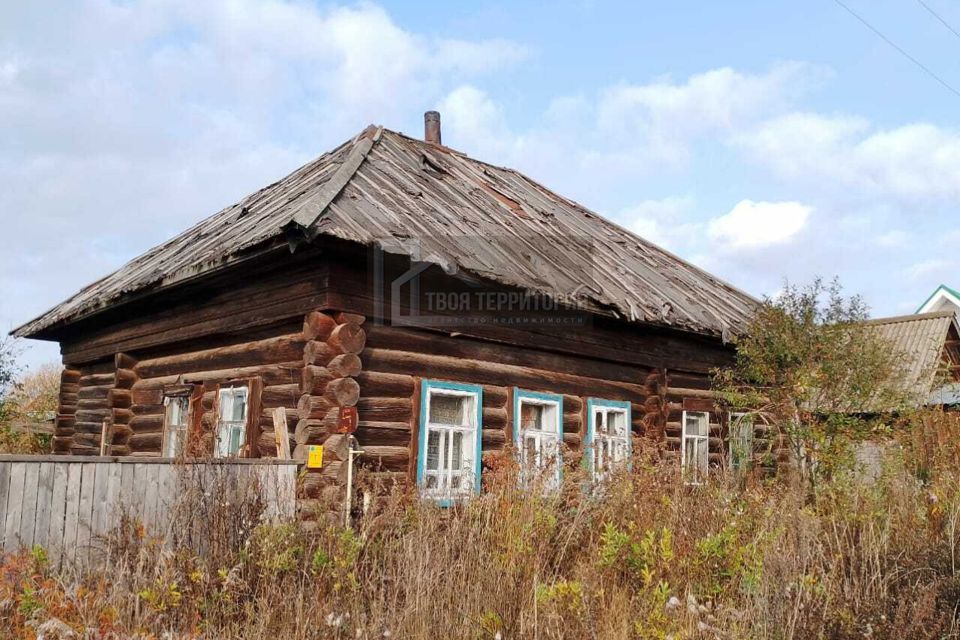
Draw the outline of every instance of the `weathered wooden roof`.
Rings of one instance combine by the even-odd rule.
[[[429,144],[383,128],[369,127],[358,136],[276,182],[208,218],[173,239],[154,248],[15,331],[18,336],[30,336],[66,324],[136,296],[221,269],[259,251],[288,242],[293,246],[320,236],[330,236],[399,253],[440,265],[449,272],[460,271],[534,292],[569,295],[587,308],[631,320],[721,336],[742,330],[758,301],[732,286],[511,169],[486,164],[443,146]]]
[[[931,392],[935,377],[940,369],[951,327],[957,330],[956,318],[952,311],[940,311],[920,314],[875,319],[868,322],[868,326],[875,327],[895,352],[901,354],[903,369],[898,374],[898,383],[904,385],[906,389],[924,398]]]

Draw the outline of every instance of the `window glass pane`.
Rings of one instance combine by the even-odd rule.
[[[595,434],[601,434],[606,433],[604,418],[604,412],[601,410],[596,410],[594,417],[594,426]]]
[[[626,422],[626,412],[619,410],[612,410],[608,412],[608,421],[610,433],[619,437],[623,437],[627,435]]]
[[[165,397],[167,408],[165,416],[165,429],[164,446],[162,454],[166,457],[175,457],[181,454],[186,436],[186,427],[188,412],[189,398],[184,396]]]
[[[239,452],[240,444],[240,432],[235,426],[231,425],[226,428],[226,442],[225,444],[224,455],[235,455]]]
[[[464,456],[464,452],[463,448],[465,443],[464,433],[459,431],[451,433],[452,439],[452,453],[449,468],[455,471],[460,470],[463,465]]]
[[[690,439],[686,442],[685,453],[685,461],[684,459],[685,466],[691,473],[695,473],[698,457],[697,458],[698,441],[694,439]]]
[[[526,429],[533,429],[542,430],[548,427],[545,422],[545,406],[536,404],[521,402],[521,428]]]
[[[465,405],[468,399],[462,396],[453,396],[447,395],[431,394],[430,398],[429,421],[435,424],[460,425],[464,424]]]
[[[733,414],[730,419],[730,462],[732,469],[737,470],[748,468],[752,459],[754,427],[752,415]]]
[[[524,440],[524,462],[529,465],[536,465],[538,462],[538,442],[536,437],[532,435],[528,435]]]
[[[234,389],[232,408],[232,413],[230,416],[230,420],[240,422],[245,421],[246,415],[246,404],[247,395],[245,389]]]
[[[707,425],[708,423],[706,415],[702,413],[687,413],[684,427],[686,436],[703,436],[707,435]]]
[[[698,446],[697,449],[697,466],[698,470],[702,476],[706,477],[709,467],[709,447],[707,439],[701,439],[696,441]]]
[[[167,399],[168,403],[168,425],[173,426],[184,424],[185,420],[185,410],[186,398],[180,397],[172,397]]]
[[[442,434],[434,430],[428,431],[427,451],[426,468],[429,470],[437,470],[439,467],[439,459],[442,436]]]
[[[541,459],[546,464],[556,462],[559,440],[557,436],[544,434],[540,439]]]
[[[562,430],[562,425],[560,421],[559,410],[559,406],[551,404],[545,406],[543,418],[543,430],[554,433],[556,433]]]
[[[219,397],[219,411],[220,419],[224,421],[229,420],[232,414],[233,398],[232,389],[221,389]]]

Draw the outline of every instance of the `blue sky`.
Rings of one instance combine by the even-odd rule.
[[[940,282],[960,285],[960,131],[956,123],[959,99],[834,2],[674,2],[442,3],[396,2],[351,4],[173,0],[119,3],[92,1],[7,3],[0,13],[0,204],[9,245],[0,260],[0,326],[6,330],[27,320],[134,256],[337,144],[372,122],[420,136],[424,109],[441,110],[445,143],[489,162],[513,166],[758,296],[775,293],[785,278],[802,283],[816,275],[839,276],[849,293],[862,293],[877,316],[912,312]],[[960,40],[917,0],[844,0],[849,7],[955,88],[960,89]],[[940,0],[924,0],[942,19],[960,31],[960,5]],[[23,359],[31,365],[57,358],[56,346],[32,342]]]

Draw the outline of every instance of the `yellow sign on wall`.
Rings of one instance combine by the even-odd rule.
[[[323,445],[310,445],[308,451],[307,468],[322,468],[323,464]]]

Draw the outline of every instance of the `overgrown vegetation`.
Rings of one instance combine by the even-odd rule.
[[[57,412],[61,367],[56,364],[45,364],[26,374],[16,361],[19,351],[16,342],[8,338],[0,342],[0,453],[16,453],[37,454],[50,452],[51,435],[30,431],[29,425],[47,423],[52,427],[50,420]]]
[[[568,455],[560,492],[520,491],[510,451],[486,478],[483,496],[448,510],[420,501],[410,489],[370,490],[376,496],[354,529],[323,517],[307,524],[258,522],[256,503],[231,504],[209,486],[190,491],[161,534],[124,518],[102,546],[109,555],[105,570],[54,569],[42,548],[6,557],[0,569],[0,619],[13,637],[34,638],[39,629],[96,637],[311,638],[603,639],[764,638],[947,638],[960,636],[960,415],[917,409],[888,384],[897,366],[859,326],[864,313],[858,302],[843,301],[836,289],[818,283],[808,290],[791,289],[765,306],[751,336],[742,340],[736,369],[717,378],[729,406],[747,408],[777,431],[801,463],[782,465],[775,477],[756,469],[731,477],[717,469],[706,485],[685,485],[675,458],[663,457],[660,443],[637,440],[631,471],[610,479],[603,492],[593,492],[575,455]],[[879,475],[859,474],[850,450],[864,435],[887,435]],[[886,427],[877,402],[897,409],[895,430]],[[375,480],[360,474],[360,487]]]
[[[839,283],[816,280],[805,288],[787,284],[777,296],[764,302],[745,335],[738,340],[735,366],[716,373],[714,386],[731,411],[746,412],[778,434],[792,456],[802,481],[813,491],[820,480],[851,466],[853,446],[862,440],[889,431],[892,417],[909,415],[921,399],[912,383],[903,379],[904,355],[897,352],[867,323],[868,311],[860,297],[843,298]]]
[[[19,350],[16,342],[11,338],[4,336],[0,338],[0,425],[9,419],[10,407],[8,396],[20,371],[17,361]]]
[[[205,638],[734,638],[944,638],[958,633],[956,606],[960,595],[960,468],[938,461],[926,485],[912,475],[914,445],[890,453],[883,475],[873,484],[841,472],[822,483],[812,504],[803,489],[752,478],[745,487],[718,477],[705,487],[685,487],[677,472],[640,453],[630,475],[612,479],[603,500],[584,497],[582,478],[571,470],[559,495],[548,497],[519,492],[509,472],[501,472],[483,496],[461,507],[443,511],[400,491],[379,499],[355,531],[330,523],[310,533],[299,524],[249,526],[248,519],[220,517],[209,535],[231,540],[201,556],[185,547],[168,547],[128,521],[106,545],[112,554],[106,570],[78,573],[52,570],[41,549],[7,557],[0,571],[0,614],[13,637],[33,638],[38,627],[55,618],[74,631],[160,638],[167,632]],[[186,512],[171,528],[189,528],[197,519]],[[959,434],[957,419],[940,416]]]

